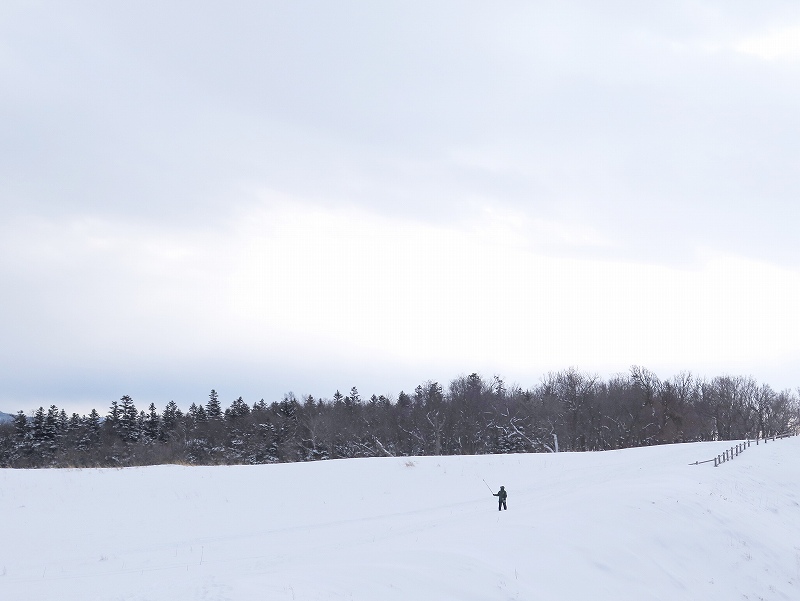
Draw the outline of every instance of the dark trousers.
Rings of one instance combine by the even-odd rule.
[[[506,501],[505,499],[499,499],[498,511],[503,510],[507,510]]]

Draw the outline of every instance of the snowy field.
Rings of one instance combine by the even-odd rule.
[[[731,443],[698,443],[598,453],[367,459],[241,467],[159,467],[94,470],[0,470],[0,514],[3,518],[0,552],[0,599],[5,601],[284,600],[290,601],[585,600],[686,600],[719,601],[800,599],[800,439],[792,438],[751,447],[734,460],[719,467],[687,464],[720,454]],[[483,479],[496,491],[502,483],[509,492],[508,512],[500,512]]]

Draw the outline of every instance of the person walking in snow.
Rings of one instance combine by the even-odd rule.
[[[507,510],[506,501],[507,493],[503,486],[501,486],[499,492],[492,495],[498,497],[498,511],[503,510]]]

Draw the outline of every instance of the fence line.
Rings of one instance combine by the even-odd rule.
[[[745,450],[750,447],[752,441],[748,438],[745,442],[738,443],[722,453],[711,459],[702,461],[696,461],[688,465],[698,465],[713,462],[715,468],[726,462],[731,460],[736,457]],[[762,440],[766,445],[770,438],[774,441],[788,437],[798,435],[796,431],[789,431],[779,434],[774,434],[770,437],[765,435]],[[756,437],[754,440],[757,446],[759,443],[759,437]]]

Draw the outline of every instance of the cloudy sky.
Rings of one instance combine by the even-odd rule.
[[[71,411],[106,410],[112,400],[129,393],[139,405],[202,402],[215,387],[226,404],[241,394],[249,402],[279,400],[285,392],[327,397],[356,385],[363,394],[396,394],[429,379],[443,381],[475,371],[529,387],[549,371],[573,367],[607,376],[641,364],[665,378],[685,369],[703,376],[750,375],[779,389],[800,386],[800,242],[800,3],[775,1],[595,2],[203,2],[193,1],[41,2],[6,0],[0,8],[0,410],[10,412],[54,403]]]

